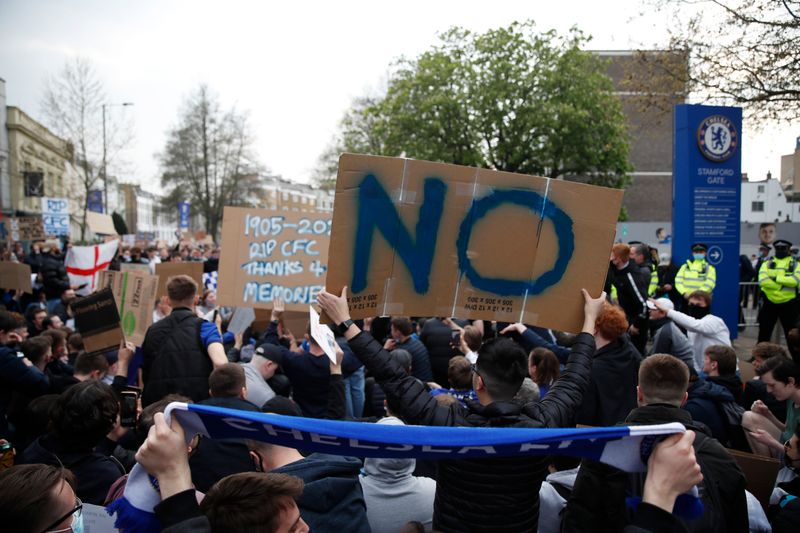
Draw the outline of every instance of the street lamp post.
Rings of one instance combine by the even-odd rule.
[[[103,184],[103,201],[105,214],[109,214],[108,193],[107,166],[107,153],[106,130],[106,107],[116,106],[125,107],[135,105],[131,102],[122,102],[124,103],[110,104],[102,103],[102,135],[103,143],[102,162]]]

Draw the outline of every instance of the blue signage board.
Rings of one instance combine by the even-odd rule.
[[[88,211],[99,213],[104,213],[103,200],[103,190],[90,190],[88,194],[87,201],[87,207]]]
[[[741,136],[742,108],[682,104],[676,106],[674,114],[672,244],[672,261],[679,267],[692,257],[691,245],[702,242],[708,246],[707,261],[716,268],[717,282],[713,292],[712,313],[725,320],[733,339],[737,334],[739,295],[740,202],[741,194]]]
[[[186,201],[182,201],[178,203],[179,211],[179,229],[184,230],[188,230],[189,226],[190,203]]]

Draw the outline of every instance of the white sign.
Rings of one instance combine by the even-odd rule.
[[[64,198],[58,198],[42,197],[42,213],[44,229],[47,235],[69,235],[70,225],[70,203],[68,199]]]
[[[237,307],[228,325],[227,330],[235,335],[244,332],[256,318],[253,308],[247,307]]]
[[[311,335],[315,342],[319,345],[334,364],[337,364],[336,351],[336,343],[334,335],[330,328],[326,325],[320,323],[320,317],[313,307],[309,307],[310,311],[310,325]]]
[[[104,507],[96,505],[84,503],[82,510],[84,531],[87,533],[106,533],[119,531],[114,526],[115,519],[107,513]]]

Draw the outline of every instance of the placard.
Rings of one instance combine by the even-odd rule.
[[[604,284],[623,191],[539,177],[407,159],[343,154],[339,162],[331,240],[327,289],[337,293],[347,284],[352,318],[386,315],[457,317],[527,323],[567,331],[579,331],[583,321],[582,287],[598,297]]]
[[[32,294],[32,278],[30,266],[27,264],[9,261],[0,261],[0,289],[15,290],[21,290],[26,293]]]
[[[100,275],[99,288],[111,288],[121,320],[122,329],[126,339],[137,346],[141,346],[147,330],[152,323],[153,312],[156,301],[156,293],[159,283],[159,277],[136,271],[127,272],[103,271]]]
[[[100,235],[112,235],[116,236],[117,232],[114,225],[112,217],[107,214],[98,213],[90,211],[87,211],[86,215],[86,219],[88,227],[93,233]]]
[[[147,274],[151,273],[149,264],[137,263],[120,263],[120,272],[129,272],[133,271],[140,272]]]
[[[34,216],[29,217],[15,217],[9,218],[9,237],[15,241],[23,241],[44,240],[46,236],[42,217]]]
[[[159,279],[157,297],[167,296],[167,282],[173,277],[179,275],[187,275],[193,278],[197,282],[198,290],[198,294],[202,295],[204,285],[202,277],[203,271],[203,262],[164,262],[156,264],[155,272]]]
[[[41,197],[42,207],[42,215],[45,234],[56,236],[63,235],[69,235],[70,223],[70,203],[68,199],[64,198]]]
[[[336,364],[336,341],[332,330],[326,325],[320,323],[320,316],[313,307],[309,306],[309,310],[310,328],[311,336],[316,343],[325,353],[329,358],[333,364]]]
[[[124,338],[119,315],[113,294],[111,289],[107,288],[83,298],[77,299],[72,305],[76,327],[81,334],[84,342],[84,346],[87,353],[98,353],[117,349]]]
[[[240,307],[272,308],[274,298],[284,299],[286,310],[307,312],[308,305],[316,302],[316,296],[324,287],[331,222],[330,213],[314,211],[304,212],[289,212],[237,207],[224,207],[221,244],[223,252],[220,257],[217,300],[220,305]]]

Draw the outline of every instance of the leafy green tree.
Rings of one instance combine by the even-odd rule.
[[[167,191],[163,201],[164,207],[175,213],[178,201],[189,200],[193,210],[203,217],[209,234],[218,237],[224,206],[247,205],[256,205],[265,191],[258,175],[262,168],[256,159],[253,149],[254,138],[249,126],[246,115],[235,110],[223,111],[216,96],[205,85],[201,85],[186,101],[177,125],[169,133],[164,151],[160,155],[162,170],[161,182]]]
[[[340,137],[329,152],[336,153],[336,149],[382,155],[401,156],[561,178],[582,178],[596,184],[622,188],[629,182],[628,137],[625,119],[611,81],[605,73],[606,63],[600,58],[580,48],[588,41],[577,29],[562,37],[553,31],[537,33],[531,21],[478,34],[456,27],[443,34],[439,44],[414,59],[399,59],[389,78],[385,97],[355,103],[342,120]]]

